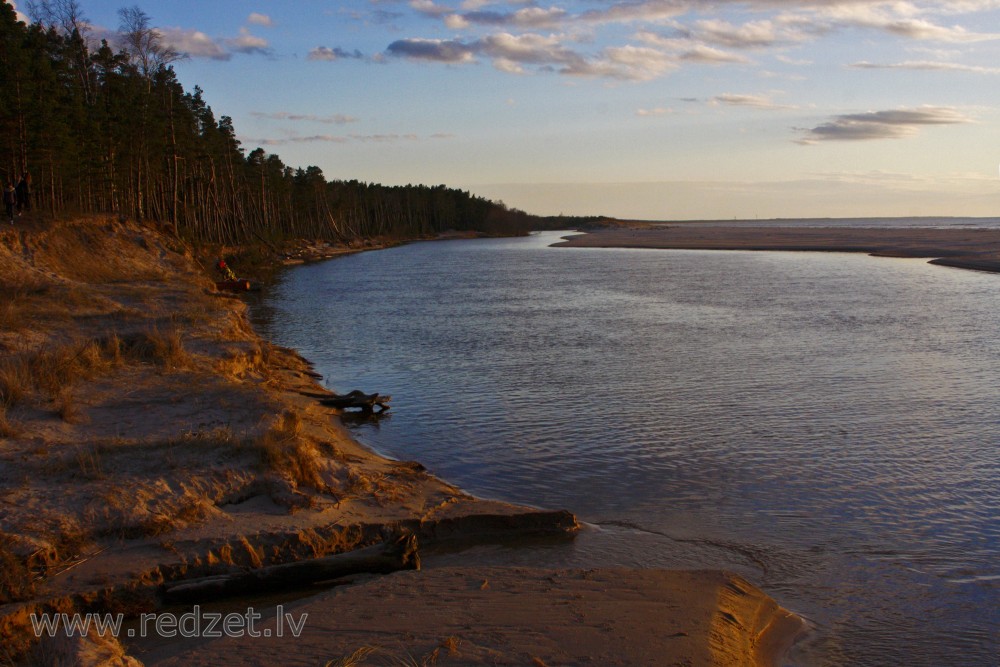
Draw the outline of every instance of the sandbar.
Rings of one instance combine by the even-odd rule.
[[[934,264],[1000,273],[1000,229],[966,229],[916,228],[755,226],[684,223],[646,223],[592,230],[585,234],[573,236],[555,245],[564,247],[587,248],[633,248],[786,251],[861,252],[879,256],[894,257],[929,258]]]

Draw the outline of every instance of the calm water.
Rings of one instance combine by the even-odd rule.
[[[846,254],[576,249],[548,248],[558,233],[519,239],[423,243],[297,268],[286,273],[253,310],[259,326],[274,341],[300,349],[337,390],[361,389],[393,394],[391,418],[357,430],[358,438],[391,457],[420,460],[433,472],[477,495],[572,511],[594,526],[572,544],[481,555],[534,564],[722,568],[738,571],[817,625],[814,637],[797,648],[792,665],[999,665],[1000,652],[1000,276],[931,266],[920,260],[888,259]]]

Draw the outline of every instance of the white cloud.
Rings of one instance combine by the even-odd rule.
[[[706,64],[721,64],[746,63],[750,62],[746,57],[701,44],[695,44],[678,54],[678,58],[685,61]]]
[[[524,75],[528,70],[642,81],[660,77],[687,63],[720,65],[752,63],[743,52],[770,50],[812,42],[841,31],[856,29],[874,30],[919,44],[923,42],[957,44],[1000,39],[1000,33],[981,32],[958,25],[945,25],[940,18],[1000,5],[1000,0],[959,0],[963,10],[941,0],[802,0],[793,4],[784,0],[721,0],[714,6],[687,0],[621,0],[591,3],[592,9],[572,9],[572,4],[537,3],[526,0],[466,0],[458,5],[432,0],[407,0],[414,12],[440,19],[447,30],[462,31],[496,30],[486,35],[475,32],[454,38],[412,36],[392,42],[384,54],[431,62],[457,64],[488,60],[500,71]],[[607,44],[603,38],[611,25],[637,27],[632,43]],[[760,16],[743,23],[721,13],[728,5]],[[794,60],[780,53],[772,56],[788,65],[811,65],[810,59]],[[552,32],[546,37],[537,34],[543,30]],[[310,58],[322,57],[317,51]]]
[[[253,35],[245,28],[241,28],[239,37],[225,40],[225,43],[231,51],[242,53],[252,53],[263,54],[270,53],[269,42],[265,39]]]
[[[675,113],[672,108],[657,107],[655,108],[647,109],[643,108],[637,109],[635,116],[645,117],[665,115]]]
[[[29,17],[19,10],[17,4],[14,0],[8,0],[15,12],[16,19],[29,25],[31,21]]]
[[[433,17],[438,17],[452,12],[452,9],[435,3],[431,0],[411,0],[409,3],[410,7],[419,13]]]
[[[990,67],[967,65],[958,63],[937,61],[905,61],[897,63],[880,64],[861,61],[847,66],[853,69],[896,69],[928,71],[962,72],[978,74],[1000,74],[1000,67]]]
[[[269,15],[254,12],[249,15],[247,21],[248,23],[265,27],[273,27],[274,23]]]
[[[757,109],[771,110],[790,109],[795,107],[778,104],[772,101],[769,96],[763,95],[740,94],[726,93],[714,97],[710,100],[710,104],[715,105],[723,105],[749,107]]]
[[[221,43],[200,31],[191,29],[169,28],[160,31],[165,44],[176,50],[177,52],[192,58],[205,58],[219,60],[227,60],[231,59],[231,53],[225,49]]]

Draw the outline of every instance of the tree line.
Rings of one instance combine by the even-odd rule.
[[[317,238],[343,242],[365,237],[414,238],[451,230],[513,235],[554,223],[472,194],[443,186],[387,186],[356,181],[327,180],[318,166],[292,167],[258,147],[248,153],[240,144],[230,116],[216,117],[199,87],[185,92],[171,65],[181,56],[163,43],[147,15],[137,7],[120,10],[119,38],[114,47],[104,40],[97,46],[90,43],[87,23],[76,0],[42,0],[28,3],[31,24],[19,21],[11,3],[0,2],[0,173],[5,183],[30,174],[33,205],[52,215],[103,213],[172,225],[179,235],[194,242],[234,244],[295,238]]]

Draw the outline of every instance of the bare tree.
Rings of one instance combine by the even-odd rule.
[[[83,14],[80,4],[75,0],[39,0],[27,3],[28,14],[33,21],[46,26],[59,28],[68,36],[76,31],[84,38],[90,29],[88,21]]]
[[[89,75],[89,59],[87,37],[91,29],[88,19],[84,16],[82,8],[77,0],[40,0],[27,3],[28,12],[33,21],[42,25],[57,28],[75,45],[73,57],[87,105],[92,104],[94,97],[93,84]]]
[[[125,48],[134,64],[145,78],[151,79],[153,74],[161,67],[183,58],[179,52],[162,42],[162,33],[151,25],[151,18],[137,6],[120,9],[118,13],[120,21],[119,31]]]

